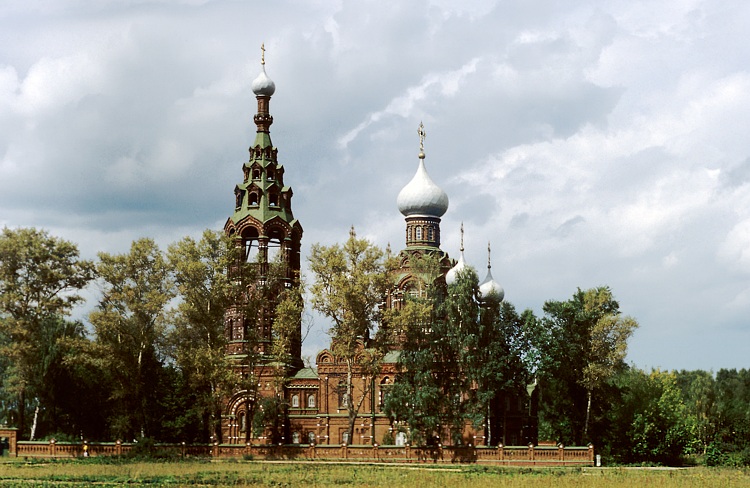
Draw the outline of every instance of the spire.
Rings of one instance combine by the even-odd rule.
[[[460,229],[460,252],[463,253],[464,249],[464,227],[463,222],[461,222]]]
[[[456,282],[457,277],[460,271],[461,272],[467,267],[464,256],[464,227],[462,221],[460,229],[460,253],[458,261],[454,267],[449,270],[446,274],[445,279],[447,284],[450,285]]]
[[[420,141],[420,152],[418,156],[420,160],[421,160],[425,159],[424,148],[424,140],[426,136],[426,132],[425,132],[423,123],[421,120],[418,129],[418,133]]]

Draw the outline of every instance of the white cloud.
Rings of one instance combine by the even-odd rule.
[[[232,192],[254,134],[255,101],[249,87],[259,68],[259,45],[265,41],[268,72],[278,87],[271,105],[273,138],[286,169],[285,182],[294,188],[295,213],[305,228],[304,246],[346,239],[349,226],[396,251],[403,247],[403,221],[394,204],[398,191],[414,174],[418,144],[416,127],[422,119],[427,127],[428,172],[450,194],[451,206],[442,223],[443,249],[456,256],[459,222],[467,222],[467,259],[482,269],[488,239],[493,243],[493,270],[514,304],[539,310],[545,299],[565,299],[578,287],[611,284],[625,311],[642,320],[630,357],[653,366],[718,368],[742,366],[718,346],[747,334],[750,258],[750,143],[745,133],[750,123],[750,45],[745,41],[750,5],[736,0],[721,4],[704,0],[654,2],[547,2],[514,8],[492,1],[462,5],[441,1],[404,2],[384,8],[379,2],[274,2],[260,8],[249,1],[91,3],[61,0],[54,2],[18,3],[0,13],[0,214],[4,225],[42,226],[79,243],[88,252],[126,250],[128,241],[147,234],[165,243],[208,226],[219,228],[232,209]],[[653,338],[697,349],[706,344],[695,357],[650,347]],[[685,332],[711,327],[715,339],[683,337]]]

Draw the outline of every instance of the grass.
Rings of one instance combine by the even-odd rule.
[[[447,486],[454,488],[481,486],[504,487],[539,486],[552,486],[556,488],[593,487],[745,487],[750,486],[750,470],[709,468],[694,468],[675,470],[616,468],[509,468],[469,465],[446,466],[408,465],[326,464],[320,462],[272,463],[237,461],[136,462],[116,461],[106,462],[93,459],[65,461],[37,460],[29,462],[14,460],[0,462],[0,487],[12,486],[29,487],[80,487],[94,484],[99,487],[132,486],[170,487],[187,486],[250,486],[291,487],[357,486],[372,487],[384,486],[389,488],[414,487],[422,488]]]

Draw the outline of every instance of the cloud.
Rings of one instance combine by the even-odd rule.
[[[750,7],[738,1],[720,5],[704,0],[653,2],[478,2],[464,5],[440,1],[394,3],[385,8],[378,2],[277,2],[262,6],[229,0],[170,2],[151,1],[90,3],[63,1],[17,3],[0,13],[0,225],[45,227],[80,244],[86,255],[127,250],[131,240],[148,234],[163,243],[221,226],[233,207],[233,193],[254,134],[255,99],[249,88],[259,69],[259,45],[266,42],[266,69],[278,87],[270,105],[275,121],[270,131],[294,193],[294,211],[305,229],[303,255],[314,241],[328,244],[345,239],[351,225],[381,246],[404,247],[404,222],[395,205],[396,196],[416,170],[419,143],[415,128],[424,120],[428,173],[449,195],[452,203],[442,222],[443,249],[457,255],[460,222],[466,222],[466,259],[481,268],[486,259],[486,241],[493,241],[493,273],[515,305],[539,310],[546,299],[567,299],[577,288],[610,284],[624,309],[642,322],[628,356],[638,364],[677,368],[740,366],[722,347],[748,335],[750,253],[750,147],[744,130],[750,123],[750,44],[744,42]],[[320,319],[306,352],[325,345],[325,323]],[[653,347],[653,341],[675,343],[674,351]]]

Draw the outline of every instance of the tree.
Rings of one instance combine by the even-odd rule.
[[[584,291],[579,289],[568,302],[549,301],[544,304],[545,317],[542,325],[547,335],[541,342],[544,353],[541,361],[540,376],[546,395],[542,413],[548,430],[544,430],[544,435],[552,435],[564,442],[573,442],[577,444],[590,440],[589,428],[594,404],[594,394],[605,385],[615,372],[624,368],[624,359],[627,349],[627,341],[637,326],[637,322],[633,318],[620,315],[619,306],[608,287],[600,287]]]
[[[520,316],[511,303],[491,298],[482,303],[476,334],[470,335],[465,354],[466,367],[476,391],[476,408],[484,417],[485,434],[488,444],[495,444],[499,441],[506,442],[500,436],[503,432],[497,418],[493,429],[490,412],[504,408],[504,404],[497,404],[507,397],[527,397],[527,385],[532,384],[535,365],[535,358],[532,347],[532,340],[537,320],[531,310],[525,310]]]
[[[168,257],[179,300],[172,319],[174,326],[169,333],[169,342],[172,347],[172,355],[184,378],[185,392],[191,399],[185,414],[203,427],[199,438],[205,442],[212,435],[219,439],[222,402],[230,394],[238,381],[225,354],[224,314],[236,294],[237,283],[229,278],[227,271],[231,265],[237,262],[236,255],[237,249],[222,233],[206,230],[199,241],[188,237],[168,247]]]
[[[527,354],[531,338],[529,333],[537,321],[529,309],[519,316],[512,305],[501,301],[499,296],[480,297],[477,276],[473,268],[459,272],[455,282],[447,286],[431,270],[439,269],[439,263],[430,264],[430,256],[415,261],[416,269],[428,270],[413,274],[419,282],[415,286],[419,293],[409,295],[402,308],[388,311],[384,322],[391,328],[403,332],[405,338],[399,360],[399,371],[394,384],[386,397],[386,412],[398,421],[407,423],[416,442],[437,442],[447,429],[452,442],[460,444],[467,422],[484,427],[487,443],[503,439],[497,433],[493,440],[493,425],[500,427],[491,412],[504,395],[525,395],[535,355]],[[502,427],[496,430],[502,434]]]
[[[478,423],[477,415],[481,415],[474,406],[476,400],[472,386],[473,374],[467,368],[466,357],[476,351],[476,337],[471,340],[476,328],[479,314],[478,301],[478,278],[472,268],[459,273],[455,284],[449,286],[446,292],[441,284],[434,282],[425,282],[426,295],[408,297],[402,309],[391,311],[387,317],[387,322],[397,329],[404,331],[405,339],[399,359],[399,372],[393,385],[386,398],[385,410],[387,414],[398,422],[408,423],[414,442],[425,443],[438,443],[447,430],[449,439],[456,443],[461,443],[464,426],[468,420]]]
[[[49,329],[59,326],[61,318],[69,314],[73,306],[83,299],[77,292],[84,288],[93,277],[93,263],[80,259],[78,250],[75,244],[49,235],[46,231],[31,228],[15,230],[4,228],[0,240],[0,356],[6,358],[5,387],[15,395],[18,414],[18,426],[23,436],[26,432],[26,403],[29,396],[34,398],[36,414],[43,407],[54,407],[41,404],[40,396],[50,385],[45,384],[45,361],[50,362],[48,351],[55,348],[55,342],[65,333]]]
[[[631,367],[620,379],[623,389],[623,395],[620,406],[615,407],[620,410],[619,422],[626,427],[625,433],[618,441],[621,445],[617,447],[624,461],[629,462],[661,462],[671,464],[678,462],[690,440],[690,421],[687,409],[677,386],[675,373],[665,372],[657,370],[647,373]]]
[[[355,373],[371,378],[377,371],[382,352],[374,348],[370,338],[378,319],[378,305],[382,300],[388,285],[388,276],[383,260],[383,252],[365,239],[358,239],[352,227],[349,238],[343,246],[336,244],[329,247],[313,244],[309,258],[310,268],[316,278],[311,288],[313,308],[332,320],[333,324],[329,332],[332,338],[332,352],[345,362],[347,370],[345,386],[349,426],[349,439],[353,438],[354,426],[358,412],[371,387],[371,381],[366,381],[355,399],[353,378]]]
[[[157,387],[162,372],[167,312],[167,305],[174,295],[167,262],[154,241],[150,239],[140,239],[132,243],[129,253],[118,255],[100,253],[97,271],[102,287],[102,296],[96,309],[89,315],[97,338],[91,360],[111,381],[112,397],[119,411],[113,422],[113,429],[117,435],[131,437],[138,435],[145,436],[153,428],[158,429],[158,422],[154,422],[159,391]]]

